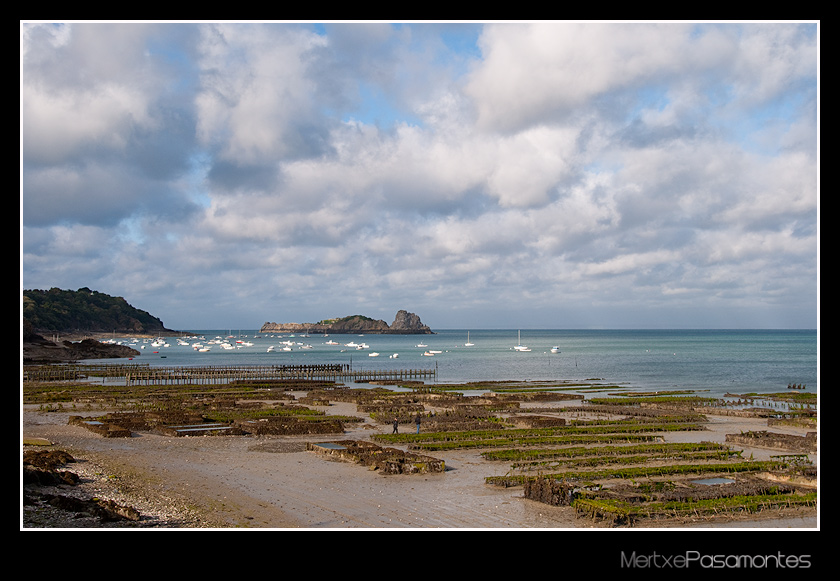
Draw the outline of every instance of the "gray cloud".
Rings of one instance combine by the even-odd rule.
[[[21,38],[22,282],[25,288],[91,288],[117,294],[176,327],[257,327],[265,320],[305,320],[361,312],[387,320],[398,307],[416,311],[431,326],[816,326],[818,261],[817,42],[814,25],[573,24],[545,23],[477,26],[360,24],[301,25],[217,24],[24,25]]]

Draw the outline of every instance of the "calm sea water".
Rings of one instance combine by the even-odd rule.
[[[227,338],[236,349],[226,350],[215,344],[202,354],[189,346],[179,345],[175,337],[167,338],[168,347],[145,345],[136,361],[158,366],[311,364],[344,363],[358,369],[437,369],[439,383],[449,383],[480,380],[576,380],[595,379],[642,389],[684,389],[707,390],[713,395],[750,392],[767,393],[785,390],[790,383],[806,384],[806,391],[816,392],[818,385],[818,336],[816,330],[443,330],[433,335],[312,335],[308,337],[260,333],[254,330],[195,330],[186,340],[189,344]],[[345,345],[350,342],[368,344],[363,351]],[[294,342],[293,351],[282,351],[284,341]],[[520,339],[531,351],[516,351]],[[430,351],[441,351],[431,356],[423,355]],[[340,345],[327,345],[326,341],[335,341]],[[560,353],[550,352],[556,345]]]

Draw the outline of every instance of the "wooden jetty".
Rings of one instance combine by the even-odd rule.
[[[89,377],[123,377],[130,372],[149,369],[148,364],[144,363],[121,364],[97,363],[95,364],[59,364],[25,365],[23,369],[23,382],[29,382],[72,381],[83,380]]]
[[[24,381],[48,381],[91,378],[90,377],[124,378],[126,386],[148,385],[224,384],[239,380],[249,381],[287,379],[314,380],[342,382],[400,381],[436,378],[437,369],[355,370],[345,364],[301,365],[253,365],[152,367],[147,365],[125,364],[46,366],[24,370]]]
[[[412,380],[436,377],[436,369],[361,370],[353,370],[348,365],[342,365],[246,366],[176,367],[172,368],[158,367],[143,369],[133,369],[125,375],[126,386],[137,385],[190,384],[224,384],[239,380],[248,380],[252,381],[286,379],[331,381],[338,382],[367,382],[381,380]]]

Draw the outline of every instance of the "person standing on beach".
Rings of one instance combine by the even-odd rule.
[[[398,433],[398,420],[395,416],[393,423],[393,433],[396,434]]]
[[[419,413],[419,411],[416,415],[415,420],[417,430],[417,434],[419,434],[420,429],[421,417]]]

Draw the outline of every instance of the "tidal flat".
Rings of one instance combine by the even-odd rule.
[[[353,387],[321,382],[239,382],[222,385],[153,385],[131,389],[88,383],[32,383],[24,386],[22,429],[24,440],[42,438],[40,449],[64,449],[76,460],[62,469],[85,471],[80,484],[59,487],[80,495],[86,486],[140,510],[138,521],[98,522],[93,518],[61,517],[57,511],[37,503],[22,508],[22,528],[131,528],[403,529],[756,528],[817,528],[817,451],[773,449],[759,438],[732,443],[726,436],[773,432],[803,443],[816,429],[816,410],[802,407],[779,415],[778,410],[720,406],[696,394],[637,393],[595,383],[541,382],[507,382],[437,386],[423,383]],[[308,444],[347,440],[370,442],[387,451],[420,453],[440,460],[444,471],[387,473],[375,464],[333,459],[312,451]],[[541,501],[526,493],[526,482],[539,478],[564,482],[571,502]],[[642,490],[651,502],[655,491],[696,503],[680,510],[643,507]],[[187,420],[208,430],[185,435],[171,429]],[[85,424],[80,418],[119,428],[119,436]],[[502,450],[530,452],[532,459],[510,458]],[[209,429],[221,423],[236,429],[235,435]],[[725,478],[720,484],[694,484],[706,478]],[[746,498],[751,490],[762,498]]]

